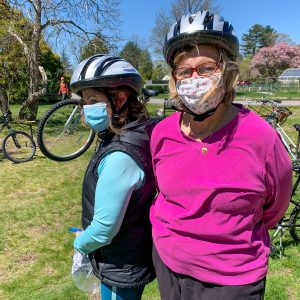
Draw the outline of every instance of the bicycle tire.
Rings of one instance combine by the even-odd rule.
[[[296,243],[299,243],[300,241],[300,208],[296,206],[292,211],[289,223],[290,228],[289,231],[291,236]],[[299,227],[296,227],[297,226]]]
[[[93,141],[95,136],[94,131],[89,128],[85,127],[81,121],[81,113],[79,109],[76,109],[79,105],[78,101],[73,99],[61,101],[52,106],[43,116],[38,125],[37,136],[37,143],[42,153],[48,158],[55,161],[67,161],[75,159],[84,153],[89,148]]]
[[[3,152],[6,158],[13,162],[18,163],[26,162],[31,160],[35,154],[36,150],[36,146],[34,141],[32,137],[28,134],[26,132],[20,131],[14,131],[10,133],[3,139],[2,146]],[[18,145],[15,145],[17,141]]]

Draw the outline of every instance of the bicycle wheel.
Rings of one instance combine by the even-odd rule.
[[[43,154],[50,159],[57,161],[68,161],[77,158],[87,150],[94,140],[95,134],[91,129],[84,126],[81,120],[81,112],[77,100],[69,100],[61,101],[51,107],[51,109],[45,113],[38,126],[37,137],[37,142],[40,149]]]
[[[2,146],[3,152],[6,157],[7,158],[13,162],[18,163],[26,162],[30,160],[31,160],[34,155],[36,150],[36,146],[34,141],[32,137],[28,134],[24,132],[20,131],[15,131],[13,132],[8,134],[4,139],[2,143]]]
[[[289,223],[290,228],[289,230],[292,237],[296,243],[299,243],[300,241],[300,208],[296,206],[293,210],[291,214],[290,220]]]

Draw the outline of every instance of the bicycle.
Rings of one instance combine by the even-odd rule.
[[[300,199],[296,199],[297,195],[297,190],[300,183],[300,151],[299,147],[300,139],[300,124],[294,124],[294,127],[298,133],[296,145],[291,139],[281,126],[292,113],[288,108],[280,106],[281,102],[280,100],[258,100],[254,102],[259,105],[259,107],[251,106],[251,101],[247,100],[248,106],[250,108],[256,112],[268,122],[279,134],[283,143],[291,158],[293,166],[293,171],[296,177],[296,180],[293,186],[289,209],[287,213],[283,216],[275,227],[270,231],[271,249],[271,253],[275,255],[278,251],[277,248],[274,244],[274,240],[279,236],[279,257],[282,258],[284,250],[283,243],[283,237],[287,229],[295,243],[300,243]],[[275,232],[271,233],[274,228]]]
[[[293,161],[297,159],[297,154],[296,145],[282,127],[282,126],[286,121],[287,119],[292,113],[288,108],[280,105],[283,102],[280,100],[257,100],[253,101],[248,99],[246,107],[250,108],[263,118],[278,132],[285,147],[291,157]],[[259,105],[258,109],[256,105],[250,105],[254,103]]]
[[[300,182],[300,164],[298,160],[298,163],[294,163],[293,170],[297,177],[292,189],[292,194],[290,204],[294,205],[294,208],[289,207],[290,213],[286,213],[284,217],[279,221],[275,228],[275,232],[270,236],[271,244],[271,253],[276,254],[278,250],[274,243],[275,238],[279,235],[279,256],[281,259],[284,253],[283,241],[283,237],[287,229],[288,229],[291,236],[295,243],[300,243],[300,199],[296,199],[296,195]],[[300,130],[300,125],[298,125],[298,133]],[[298,136],[298,142],[299,140],[300,132]],[[298,148],[298,156],[299,154],[299,146]]]
[[[35,154],[36,150],[36,145],[31,135],[30,135],[23,131],[14,130],[10,124],[10,113],[4,113],[0,118],[0,123],[2,123],[0,130],[0,132],[5,128],[7,128],[9,132],[4,138],[2,142],[2,150],[5,157],[11,161],[15,163],[19,163],[26,162],[31,160]]]
[[[68,99],[59,102],[52,106],[43,116],[38,125],[37,134],[37,143],[42,153],[49,159],[62,162],[65,161],[69,161],[75,159],[80,156],[89,149],[95,138],[95,132],[89,128],[85,126],[81,119],[82,118],[80,100],[72,99]],[[139,99],[142,103],[146,104],[149,101],[150,97],[158,95],[157,91],[142,88],[142,93]]]

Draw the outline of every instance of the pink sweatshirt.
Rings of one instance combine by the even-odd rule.
[[[201,153],[202,144],[184,135],[180,129],[181,113],[175,113],[162,121],[155,127],[151,139],[151,147],[153,162],[159,193],[151,208],[150,217],[153,228],[153,240],[163,262],[174,272],[191,276],[201,281],[224,285],[241,285],[255,282],[266,277],[270,242],[267,230],[277,223],[288,207],[291,193],[292,179],[292,168],[290,159],[275,130],[263,119],[248,110],[241,108],[240,112],[232,121],[203,141],[208,149],[206,156]]]

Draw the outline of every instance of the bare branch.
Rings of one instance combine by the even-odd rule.
[[[7,32],[15,38],[16,38],[16,40],[20,43],[23,48],[24,53],[28,60],[30,59],[30,52],[28,47],[21,37],[10,28],[8,28]]]
[[[97,33],[93,32],[91,32],[87,31],[77,24],[71,20],[48,20],[46,23],[41,26],[41,28],[43,31],[46,27],[51,26],[56,26],[62,24],[69,24],[75,27],[85,34],[86,35],[97,35]]]
[[[157,14],[155,24],[152,30],[151,39],[154,49],[154,50],[158,55],[162,55],[162,50],[164,43],[165,37],[168,32],[171,25],[180,19],[182,15],[190,13],[192,14],[198,11],[203,10],[208,10],[214,13],[218,12],[219,10],[218,6],[215,5],[215,0],[173,0],[169,13],[164,10],[160,9]]]

